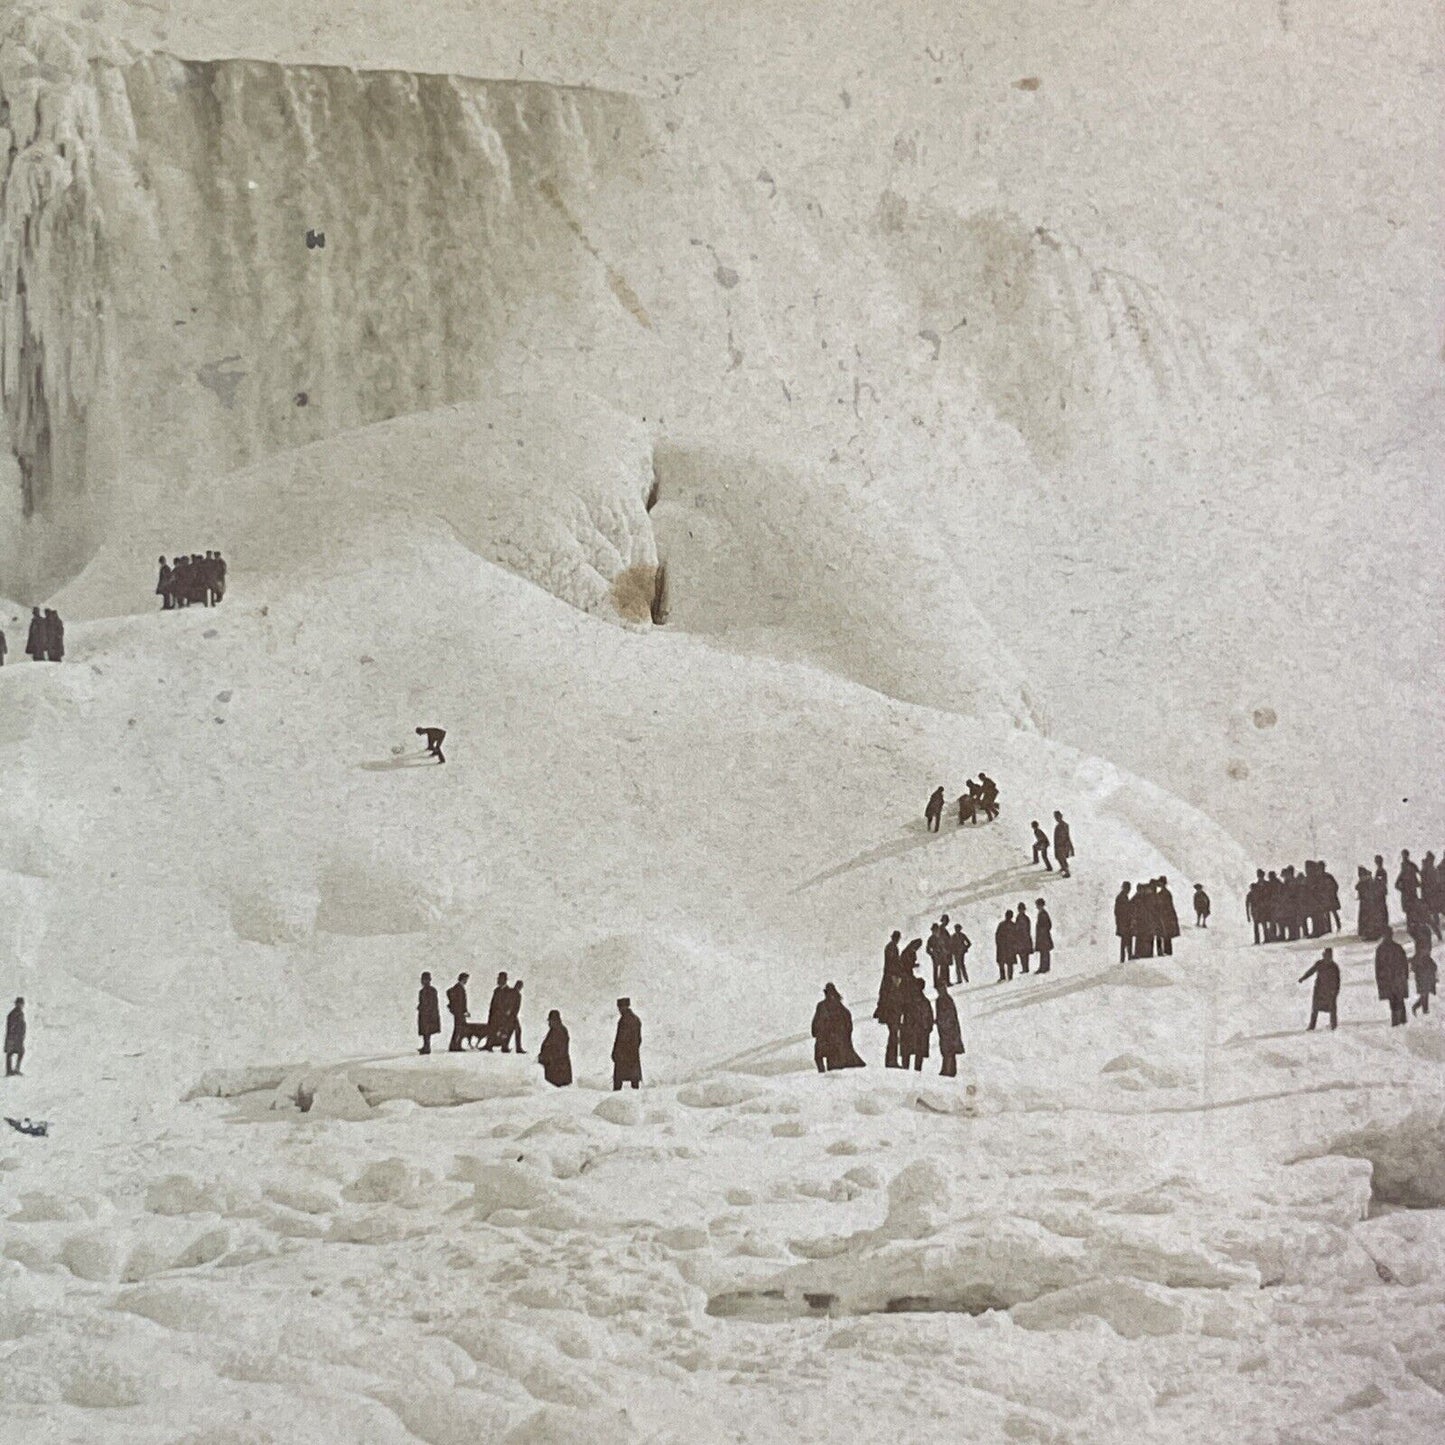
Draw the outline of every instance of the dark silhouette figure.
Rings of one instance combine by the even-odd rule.
[[[1054,856],[1059,865],[1061,877],[1070,877],[1070,860],[1076,855],[1069,826],[1060,811],[1055,810],[1053,815],[1055,820],[1054,835]]]
[[[1036,907],[1033,944],[1039,959],[1037,973],[1041,975],[1051,972],[1051,956],[1054,946],[1051,916],[1048,912],[1044,900],[1041,898],[1036,901]]]
[[[1162,955],[1172,955],[1174,939],[1180,936],[1181,931],[1173,898],[1168,886],[1167,878],[1162,876],[1156,881],[1158,933],[1158,952]]]
[[[1445,912],[1445,866],[1438,864],[1434,852],[1427,852],[1421,866],[1421,898],[1436,938],[1442,938],[1442,916]]]
[[[964,932],[961,926],[956,924],[950,937],[950,951],[954,967],[954,982],[963,983],[970,982],[966,967],[966,957],[972,946],[972,941]]]
[[[938,990],[934,1009],[937,1029],[940,1054],[942,1060],[940,1074],[945,1077],[957,1077],[956,1058],[965,1051],[956,1005],[946,987]]]
[[[979,776],[980,791],[979,798],[980,804],[987,818],[991,821],[997,819],[999,815],[998,797],[999,791],[996,783],[984,772],[980,769]]]
[[[1042,861],[1046,869],[1052,873],[1053,867],[1049,857],[1050,843],[1048,836],[1040,826],[1037,820],[1032,820],[1031,825],[1033,836],[1032,863],[1037,864]]]
[[[3,630],[0,630],[0,667],[4,666],[5,660],[8,650],[8,643]]]
[[[852,1040],[853,1020],[834,983],[825,984],[824,995],[816,1007],[812,1022],[812,1035],[814,1039],[814,1058],[818,1072],[822,1072],[866,1066],[857,1053]]]
[[[464,972],[458,975],[456,982],[446,991],[447,1006],[453,1020],[453,1030],[449,1046],[450,1052],[460,1052],[462,1048],[462,1039],[468,1016],[468,1002],[466,985],[469,980],[469,974]]]
[[[55,610],[47,609],[44,614],[44,631],[43,636],[46,660],[59,663],[63,660],[65,652],[65,637],[63,621]]]
[[[1246,915],[1253,926],[1253,942],[1257,945],[1265,941],[1265,927],[1264,896],[1266,880],[1263,869],[1257,869],[1256,879],[1249,887],[1246,897]]]
[[[1016,958],[1015,928],[1013,911],[1009,909],[995,931],[996,953],[999,981],[1010,981],[1013,976]]]
[[[896,969],[900,955],[900,945],[901,934],[900,930],[894,930],[884,949],[884,973],[886,978],[890,970]]]
[[[925,819],[928,830],[932,832],[938,832],[940,827],[945,795],[943,786],[938,786],[930,796],[925,811]]]
[[[1034,947],[1031,924],[1027,911],[1027,905],[1022,901],[1018,904],[1015,914],[1014,929],[1015,953],[1018,965],[1021,971],[1026,974],[1030,972],[1029,959]]]
[[[1119,942],[1119,962],[1124,962],[1132,956],[1133,918],[1134,901],[1131,896],[1131,884],[1127,881],[1121,884],[1121,889],[1114,901],[1115,932]]]
[[[507,1016],[512,997],[507,974],[502,972],[497,975],[497,982],[490,1001],[486,1028],[487,1038],[483,1047],[485,1051],[492,1051],[511,1036],[506,1024]]]
[[[446,760],[442,750],[442,743],[446,736],[446,731],[440,728],[430,727],[419,727],[415,729],[416,735],[423,736],[426,740],[426,754],[437,758],[438,762],[444,764]]]
[[[1374,861],[1375,867],[1373,876],[1376,884],[1376,898],[1378,906],[1382,909],[1385,923],[1389,925],[1389,886],[1388,877],[1381,855],[1375,855]]]
[[[630,998],[623,998],[616,1001],[619,1015],[611,1058],[614,1066],[613,1079],[613,1091],[620,1090],[625,1083],[635,1090],[639,1088],[642,1078],[640,1055],[642,1032],[640,1018],[632,1012]]]
[[[538,1063],[543,1067],[545,1081],[557,1088],[572,1085],[573,1077],[570,1056],[570,1039],[559,1012],[554,1009],[548,1013],[548,1028],[537,1055]]]
[[[421,974],[417,1006],[417,1031],[423,1042],[418,1053],[431,1054],[431,1037],[441,1032],[441,1028],[438,993],[432,984],[432,975],[427,971]]]
[[[915,1071],[921,1071],[923,1060],[928,1057],[930,1040],[934,1022],[933,1010],[926,996],[923,979],[913,977],[904,999],[900,1044],[902,1057],[901,1066],[906,1069],[911,1065]]]
[[[1320,1014],[1328,1014],[1332,1031],[1337,1028],[1337,1001],[1341,983],[1340,969],[1334,959],[1332,948],[1326,948],[1322,956],[1298,981],[1302,983],[1314,977],[1310,1022],[1307,1029],[1313,1032]]]
[[[5,1072],[7,1077],[20,1075],[24,1055],[27,1028],[24,1010],[24,997],[17,997],[11,1011],[7,1015],[4,1046],[5,1062]]]
[[[1402,910],[1407,916],[1419,898],[1420,888],[1420,874],[1417,865],[1412,861],[1408,850],[1402,850],[1400,868],[1395,885],[1400,897]]]
[[[34,606],[30,617],[25,651],[32,661],[42,661],[45,655],[46,624],[39,608]]]
[[[502,1027],[504,1040],[501,1051],[504,1053],[512,1051],[512,1044],[515,1040],[515,1052],[521,1054],[526,1052],[523,1046],[520,1022],[523,982],[519,979],[512,986],[505,1001]]]
[[[1359,901],[1358,914],[1358,935],[1364,941],[1376,941],[1383,936],[1387,923],[1386,913],[1380,906],[1377,881],[1363,864],[1358,869],[1356,892]]]
[[[1194,885],[1193,902],[1196,919],[1196,927],[1207,928],[1207,924],[1211,911],[1211,901],[1209,895],[1201,883]]]
[[[1438,967],[1430,954],[1428,938],[1423,948],[1418,947],[1410,962],[1414,976],[1417,995],[1417,999],[1411,1008],[1411,1013],[1429,1014],[1429,997],[1437,991]]]
[[[1408,996],[1410,979],[1409,961],[1402,946],[1394,939],[1391,929],[1387,926],[1382,940],[1376,949],[1375,968],[1378,997],[1390,1005],[1392,1027],[1408,1023],[1405,1003]]]
[[[173,582],[174,570],[165,557],[161,556],[158,560],[158,579],[155,592],[162,600],[163,610],[173,610],[175,606],[175,598],[173,588]]]
[[[916,977],[917,959],[922,942],[919,938],[909,942],[902,951],[891,973],[885,971],[875,1017],[885,1025],[888,1034],[884,1066],[891,1068],[900,1067],[900,1042],[905,1000]]]
[[[932,925],[928,941],[925,946],[932,964],[933,985],[936,989],[941,981],[946,984],[952,968],[952,945],[944,924],[940,923]]]

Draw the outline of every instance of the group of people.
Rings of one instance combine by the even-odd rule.
[[[1277,870],[1256,869],[1256,878],[1246,893],[1246,914],[1253,926],[1254,944],[1322,937],[1341,928],[1339,884],[1322,860],[1306,860],[1302,871],[1290,866]]]
[[[1059,810],[1055,810],[1052,843],[1055,858],[1059,865],[1060,876],[1066,878],[1070,876],[1069,862],[1075,852],[1069,826]],[[1033,846],[1032,861],[1036,864],[1042,862],[1047,871],[1053,872],[1053,864],[1049,858],[1050,838],[1037,821],[1033,820],[1031,824],[1033,835]]]
[[[1438,967],[1430,952],[1429,935],[1414,938],[1415,951],[1412,956],[1407,954],[1387,924],[1375,953],[1375,977],[1378,999],[1389,1004],[1391,1027],[1406,1025],[1410,1013],[1429,1015],[1429,998],[1437,992]],[[1313,1031],[1321,1015],[1328,1015],[1331,1030],[1338,1028],[1337,1004],[1341,985],[1341,973],[1332,948],[1326,947],[1321,958],[1299,978],[1300,984],[1313,979],[1310,1020],[1307,1029]],[[1408,1014],[1405,1005],[1408,1000],[1412,973],[1417,997]]]
[[[946,970],[935,960],[935,1002],[929,1003],[923,978],[917,972],[922,939],[914,939],[900,949],[901,934],[895,930],[885,947],[883,975],[874,1016],[887,1030],[885,1067],[921,1070],[936,1029],[942,1064],[940,1072],[945,1077],[957,1076],[956,1059],[964,1050],[957,1008],[949,992]],[[820,1069],[862,1066],[842,1060],[856,1056],[851,1044],[851,1018],[831,983],[814,1016],[815,1059]],[[951,950],[953,934],[944,934],[941,925],[934,925],[933,937],[951,940],[937,946]]]
[[[1421,935],[1441,938],[1442,915],[1445,911],[1445,863],[1437,864],[1434,852],[1427,852],[1419,864],[1415,863],[1408,850],[1402,850],[1395,886],[1407,930],[1416,940]],[[1381,855],[1376,855],[1373,873],[1363,865],[1359,865],[1356,891],[1359,902],[1358,930],[1360,938],[1371,941],[1382,938],[1390,928],[1389,880]]]
[[[999,817],[998,785],[981,769],[977,780],[971,778],[966,781],[966,791],[957,798],[958,822],[960,826],[966,823],[977,823],[981,817],[993,822]],[[938,786],[929,797],[925,810],[925,821],[929,831],[938,833],[946,802],[945,788]]]
[[[1114,902],[1115,933],[1119,943],[1119,961],[1172,955],[1174,941],[1181,933],[1176,906],[1166,877],[1160,877],[1133,885],[1123,882]],[[1195,885],[1196,926],[1205,926],[1211,909],[1208,895],[1201,885]]]
[[[510,983],[506,972],[499,973],[485,1023],[471,1023],[467,987],[470,975],[464,971],[446,992],[447,1008],[454,1022],[448,1052],[461,1052],[465,1043],[485,1051],[494,1051],[524,1053],[521,1030],[522,979]],[[617,999],[618,1019],[612,1052],[614,1091],[627,1085],[636,1090],[641,1085],[641,1024],[628,998]],[[536,1056],[548,1084],[565,1088],[573,1082],[569,1034],[557,1009],[548,1013],[548,1029]],[[441,1032],[440,1002],[429,971],[421,975],[417,1004],[417,1030],[422,1042],[419,1053],[431,1054],[431,1039]]]
[[[202,555],[176,556],[171,563],[162,555],[158,560],[159,574],[155,592],[162,600],[163,610],[173,610],[193,605],[214,606],[224,598],[227,564],[220,552],[209,550]]]
[[[1030,972],[1030,957],[1038,956],[1037,973],[1041,975],[1051,972],[1051,957],[1054,945],[1052,920],[1044,899],[1036,899],[1035,912],[1031,920],[1026,903],[1021,901],[1015,909],[1009,909],[995,929],[996,959],[999,982],[1013,981],[1016,971],[1025,974]]]
[[[65,635],[63,621],[53,609],[42,610],[35,606],[30,618],[25,651],[32,661],[59,662],[63,660],[65,649]],[[0,631],[0,666],[4,665],[8,651],[8,642],[3,631]]]

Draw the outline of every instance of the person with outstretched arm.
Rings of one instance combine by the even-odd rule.
[[[1331,1030],[1337,1029],[1337,1002],[1341,981],[1340,969],[1333,956],[1333,948],[1325,948],[1322,957],[1297,980],[1302,983],[1313,977],[1312,1010],[1307,1032],[1315,1030],[1317,1021],[1321,1013],[1329,1016]]]

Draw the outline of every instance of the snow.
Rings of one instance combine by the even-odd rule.
[[[4,1083],[4,1113],[49,1121],[47,1137],[0,1136],[0,1415],[22,1440],[217,1445],[730,1440],[1340,1441],[1438,1439],[1445,1377],[1439,1015],[1391,1031],[1374,995],[1369,947],[1344,937],[1341,1030],[1306,1034],[1308,945],[1250,948],[1237,903],[1262,839],[1292,855],[1435,843],[1442,817],[1418,763],[1439,753],[1425,653],[1439,581],[1394,551],[1435,514],[1426,403],[1436,383],[1426,50],[1439,18],[1406,0],[1351,18],[1282,9],[1000,13],[856,6],[593,8],[354,0],[309,7],[78,0],[5,17],[0,92],[8,103],[0,367],[11,476],[0,590],[54,599],[69,621],[68,663],[0,672],[0,998],[28,998],[26,1075]],[[975,938],[958,1079],[885,1071],[872,1005],[887,931],[917,932],[946,910]],[[415,1053],[415,980],[470,974],[474,1018],[500,968],[526,980],[525,1055]],[[1117,965],[1110,904],[1121,877],[1205,881],[1216,913],[1169,957]],[[148,558],[220,544],[232,561],[221,610],[160,615]],[[1056,922],[1054,974],[992,983],[995,915],[1044,894]],[[847,999],[868,1069],[818,1076],[806,1026],[825,980]],[[1004,790],[997,824],[925,832],[923,799],[985,766]],[[1068,881],[1026,866],[1028,818],[1067,815],[1081,852]],[[612,1093],[608,1050],[620,995],[644,1020],[644,1088]],[[548,1007],[567,1019],[578,1086],[548,1088],[534,1057]],[[447,765],[425,763],[412,728],[447,727]],[[667,562],[667,625],[650,622],[657,564]],[[1398,125],[1402,73],[1423,118]]]

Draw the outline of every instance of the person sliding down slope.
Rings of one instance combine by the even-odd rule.
[[[426,755],[436,757],[439,763],[444,764],[446,760],[442,750],[442,743],[447,735],[444,729],[433,727],[419,727],[415,729],[416,735],[423,736],[426,740]]]

